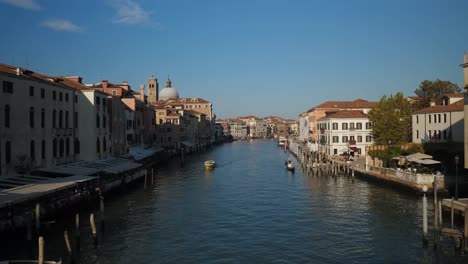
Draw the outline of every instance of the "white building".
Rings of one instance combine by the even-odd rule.
[[[415,112],[412,116],[412,142],[416,143],[429,142],[448,142],[450,139],[454,142],[463,142],[464,138],[464,105],[463,94],[457,95],[447,95],[443,97],[443,101],[444,105],[437,105],[425,108]]]
[[[309,138],[309,126],[308,117],[307,113],[303,113],[299,116],[299,120],[298,133],[299,133],[298,138],[301,142],[307,142]]]
[[[233,137],[233,138],[238,139],[246,138],[248,135],[247,126],[244,122],[240,121],[231,121],[228,123],[230,127],[230,132]]]
[[[367,115],[361,111],[345,110],[329,113],[328,115],[318,120],[319,130],[319,150],[327,155],[342,154],[348,152],[361,154],[365,155],[365,147],[373,144],[373,140],[371,134],[371,124]]]

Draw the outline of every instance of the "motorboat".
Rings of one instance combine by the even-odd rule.
[[[204,162],[205,169],[210,170],[214,169],[214,168],[216,164],[214,160],[209,160]]]

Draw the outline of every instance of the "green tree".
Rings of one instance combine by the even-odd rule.
[[[445,81],[437,79],[434,81],[426,80],[422,81],[418,88],[414,91],[416,95],[422,97],[423,99],[417,103],[417,109],[421,109],[430,106],[430,102],[433,101],[437,104],[441,104],[441,97],[446,94],[461,93],[461,90],[458,85],[449,81]]]
[[[382,145],[393,144],[402,144],[408,142],[411,136],[411,121],[412,107],[401,92],[394,95],[383,96],[380,100],[369,112],[368,117],[372,124],[372,135],[376,144]]]

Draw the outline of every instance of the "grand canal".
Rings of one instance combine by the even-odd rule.
[[[436,254],[431,247],[423,250],[421,239],[421,196],[396,190],[388,186],[345,177],[337,177],[304,175],[299,169],[293,174],[284,169],[284,162],[289,154],[278,148],[274,140],[258,140],[254,141],[240,141],[216,147],[204,153],[186,157],[184,168],[177,159],[159,169],[155,184],[145,191],[139,186],[120,196],[115,196],[106,200],[106,219],[105,232],[99,234],[99,245],[94,248],[90,238],[89,224],[85,223],[82,231],[80,263],[467,263],[467,259],[447,246]],[[46,255],[50,259],[66,256],[62,230],[54,230],[46,238]],[[203,160],[214,159],[219,165],[214,171],[204,172]],[[20,250],[13,250],[8,253],[13,257]]]

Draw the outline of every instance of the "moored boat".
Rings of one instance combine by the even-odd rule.
[[[206,160],[204,164],[205,168],[205,169],[209,170],[214,169],[214,168],[216,164],[214,160],[208,160],[207,162]]]

